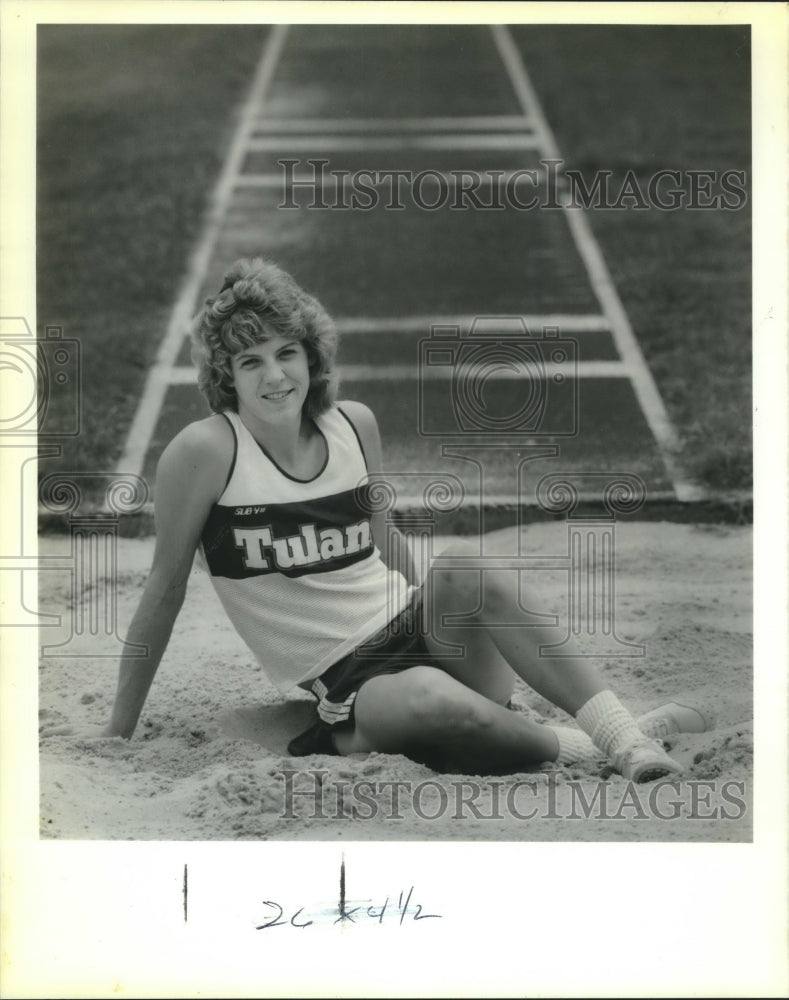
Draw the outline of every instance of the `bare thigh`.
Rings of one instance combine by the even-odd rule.
[[[444,574],[434,574],[424,591],[425,609],[425,644],[444,670],[463,684],[499,704],[506,705],[512,696],[516,674],[496,645],[486,627],[450,625],[442,623],[443,618],[473,609],[476,574],[472,571],[463,573],[451,583]],[[461,647],[462,655],[448,655],[447,646]]]
[[[398,673],[379,675],[365,682],[358,691],[354,704],[355,725],[352,730],[341,730],[334,735],[335,746],[343,754],[362,752],[400,753],[407,755],[431,745],[437,737],[437,721],[441,722],[442,709],[448,710],[452,702],[465,703],[480,696],[438,668],[429,666],[415,666]]]
[[[512,712],[479,693],[438,668],[430,666],[415,666],[396,674],[379,675],[364,683],[357,694],[354,707],[355,723],[353,730],[339,731],[334,736],[336,749],[342,754],[378,752],[402,754],[439,770],[451,771],[459,769],[471,773],[490,773],[521,768],[540,761],[554,759],[557,751],[556,739],[548,727],[532,723],[519,713]]]

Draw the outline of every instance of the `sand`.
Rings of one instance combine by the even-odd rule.
[[[440,774],[398,755],[288,757],[287,740],[310,722],[312,701],[303,692],[280,696],[229,624],[202,569],[194,567],[187,598],[132,741],[45,736],[40,743],[41,836],[45,838],[128,840],[260,840],[749,841],[752,836],[752,707],[751,528],[747,526],[622,523],[616,533],[617,634],[624,640],[645,645],[646,656],[601,659],[601,669],[622,698],[637,714],[672,699],[698,702],[716,710],[718,722],[713,732],[681,736],[671,753],[686,769],[679,781],[633,786],[600,761],[557,768],[554,764],[516,775],[485,777]],[[117,666],[113,659],[45,656],[40,667],[40,720],[42,731],[59,724],[105,723],[113,700]],[[151,562],[153,540],[117,540],[119,633],[124,635]],[[46,629],[46,641],[56,644],[67,634],[74,597],[67,571],[41,572],[41,609],[63,614],[63,627]],[[566,544],[566,525],[554,522],[524,528],[524,549],[531,554],[561,554]],[[563,713],[519,682],[513,706],[539,720],[572,723]],[[542,570],[534,576],[546,611],[560,613],[566,605],[566,575]],[[41,554],[66,554],[69,538],[49,535],[41,540]],[[513,531],[495,533],[499,549],[513,551]]]

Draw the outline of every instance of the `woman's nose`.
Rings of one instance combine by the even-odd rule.
[[[274,362],[270,362],[263,369],[263,381],[270,384],[277,384],[282,381],[283,375],[282,369],[278,363]]]

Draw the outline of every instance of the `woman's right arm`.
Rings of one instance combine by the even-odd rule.
[[[162,455],[157,468],[155,501],[156,541],[152,567],[138,607],[130,626],[120,664],[117,691],[110,721],[103,731],[104,735],[131,738],[183,602],[189,575],[202,530],[211,508],[224,490],[233,454],[232,431],[224,419],[210,418],[187,427],[171,442]]]

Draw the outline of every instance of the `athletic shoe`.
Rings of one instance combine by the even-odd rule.
[[[667,755],[660,743],[646,739],[633,744],[618,754],[613,759],[614,766],[625,779],[638,783],[654,781],[672,774],[678,774],[683,771],[683,767]]]
[[[650,739],[663,740],[680,733],[700,733],[712,730],[715,725],[715,712],[708,706],[688,706],[672,702],[661,706],[641,716],[637,721],[638,728]]]

